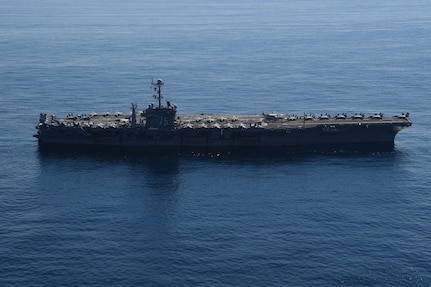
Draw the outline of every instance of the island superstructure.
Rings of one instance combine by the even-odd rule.
[[[135,103],[131,103],[131,114],[125,115],[121,113],[93,113],[89,115],[71,115],[61,118],[52,115],[40,114],[36,137],[40,146],[75,147],[108,147],[135,148],[143,150],[158,148],[231,148],[253,147],[266,149],[277,148],[287,149],[297,147],[322,146],[345,146],[380,145],[393,146],[396,134],[403,129],[412,125],[408,113],[403,113],[390,117],[385,117],[381,114],[374,114],[367,116],[363,114],[357,114],[350,116],[343,114],[332,116],[325,114],[319,116],[266,113],[251,115],[217,115],[213,114],[185,115],[177,115],[177,107],[169,102],[162,104],[162,92],[163,80],[152,81],[157,105],[151,104],[143,111],[138,111]]]

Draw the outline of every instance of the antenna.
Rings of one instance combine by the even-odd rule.
[[[155,88],[154,89],[155,94],[153,95],[156,100],[157,98],[158,102],[158,107],[160,110],[161,106],[161,100],[163,97],[161,93],[161,86],[165,85],[164,84],[164,82],[160,79],[157,80],[157,82],[154,82],[153,78],[150,85]]]
[[[132,102],[131,104],[132,114],[132,119],[131,117],[132,123],[132,128],[135,128],[136,124],[136,114],[137,104]]]

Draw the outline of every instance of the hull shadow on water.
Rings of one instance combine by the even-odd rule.
[[[398,151],[392,146],[375,146],[355,147],[351,146],[337,147],[313,147],[290,149],[231,149],[227,150],[201,149],[163,149],[143,150],[100,148],[83,148],[71,147],[65,148],[39,147],[38,155],[42,171],[52,174],[55,170],[53,166],[67,170],[75,169],[80,170],[90,170],[93,175],[101,169],[106,173],[116,177],[116,172],[126,170],[133,182],[139,186],[143,186],[151,190],[151,196],[171,200],[176,197],[176,193],[182,182],[182,174],[191,170],[208,169],[214,171],[219,168],[227,167],[227,170],[235,170],[239,168],[245,168],[256,167],[265,169],[281,167],[287,165],[301,165],[305,163],[315,165],[330,164],[340,160],[350,165],[357,161],[373,161],[377,158],[392,162],[403,151]]]

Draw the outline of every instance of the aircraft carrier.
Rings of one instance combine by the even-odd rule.
[[[412,125],[407,112],[390,117],[385,117],[381,114],[366,115],[362,114],[356,114],[349,116],[345,114],[339,114],[332,116],[326,113],[319,116],[309,115],[298,115],[267,113],[252,115],[218,115],[214,114],[184,115],[177,115],[177,107],[168,101],[162,104],[162,94],[161,89],[164,84],[161,79],[151,82],[158,105],[150,104],[144,111],[138,111],[135,102],[131,106],[131,113],[127,115],[120,113],[94,113],[87,115],[69,115],[63,118],[45,114],[40,114],[39,122],[36,127],[38,133],[34,135],[38,140],[39,146],[51,146],[64,148],[95,147],[115,147],[128,149],[132,148],[144,151],[162,148],[170,149],[195,148],[257,148],[270,150],[276,148],[288,149],[316,146],[334,147],[343,146],[386,146],[393,147],[396,134],[403,129]]]

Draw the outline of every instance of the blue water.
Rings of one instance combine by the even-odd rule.
[[[0,8],[0,286],[431,286],[431,140],[429,111],[431,107],[431,2],[424,0],[341,1],[221,0],[214,1],[60,0],[27,1],[1,0]],[[394,152],[357,152],[345,151],[268,155],[216,153],[197,153],[149,155],[65,152],[41,153],[33,136],[40,111],[61,116],[73,113],[129,111],[130,102],[137,102],[142,109],[152,100],[149,85],[151,77],[164,79],[165,96],[179,107],[179,113],[257,113],[266,112],[299,113],[383,113],[387,116],[409,111],[414,125],[398,134]]]

